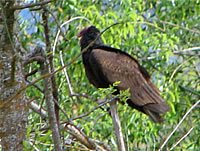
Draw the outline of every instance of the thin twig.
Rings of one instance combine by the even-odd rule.
[[[67,41],[69,40],[66,38],[64,33],[59,22],[56,17],[50,9],[46,7],[46,9],[51,15],[54,19],[58,27],[58,28],[60,31],[62,35],[66,42]]]
[[[33,86],[37,89],[42,93],[44,93],[44,92],[38,85],[34,84]],[[31,82],[31,80],[30,82],[27,78],[25,81],[30,84]]]
[[[192,65],[194,66],[192,66],[186,70],[180,75],[176,78],[179,79],[180,79],[184,76],[187,75],[188,71],[189,73],[190,71],[195,69],[195,65],[196,67],[200,62],[196,62],[196,63]]]
[[[95,98],[91,96],[87,95],[84,93],[76,93],[72,95],[69,96],[71,97],[75,96],[78,97],[82,97],[93,100],[97,102],[98,102],[97,98]]]
[[[69,123],[70,121],[71,123],[71,120],[67,114],[62,108],[56,100],[54,98],[54,102],[58,107],[64,114],[66,117]]]
[[[37,11],[43,9],[40,5],[39,7],[35,8],[30,8],[30,11]]]
[[[182,140],[190,134],[194,127],[192,127],[189,131],[180,138],[176,143],[177,144],[175,144],[168,150],[170,151],[174,149]]]
[[[171,83],[171,81],[175,74],[178,69],[187,62],[194,58],[194,56],[190,57],[190,58],[186,60],[178,66],[176,68],[173,72],[169,80],[169,83]]]
[[[91,113],[98,109],[99,108],[107,104],[108,103],[109,103],[118,98],[119,98],[119,95],[118,95],[113,98],[104,102],[93,108],[93,109],[86,113],[78,116],[74,118],[71,119],[74,120],[79,119],[86,116],[87,116]]]
[[[26,82],[30,84],[31,83],[28,79],[28,77],[33,75],[38,72],[38,69],[36,69],[32,71],[25,75],[25,78],[24,78]],[[37,89],[42,93],[44,93],[44,91],[38,86],[34,84],[33,86]]]
[[[182,85],[178,85],[179,87],[185,91],[191,92],[191,93],[200,97],[200,93],[199,93],[188,88],[183,87]]]
[[[188,48],[183,50],[175,51],[173,51],[174,54],[179,53],[187,52],[196,51],[200,51],[200,47],[191,47],[193,48]]]
[[[46,119],[47,117],[47,111],[43,110],[45,109],[40,109],[40,106],[37,104],[33,102],[30,102],[28,105],[31,110],[32,108],[32,110],[40,115],[42,119]]]
[[[91,139],[76,126],[73,124],[66,124],[65,128],[68,133],[69,133],[77,139],[82,144],[88,148],[86,149],[93,150],[104,151],[108,151],[110,150],[106,148],[106,149],[104,148],[105,146],[104,144],[103,148],[100,146],[96,144],[96,141],[92,140],[94,139]]]
[[[162,145],[160,147],[158,151],[162,151],[162,150],[167,143],[168,141],[172,136],[176,130],[177,130],[184,120],[188,115],[200,102],[200,100],[198,100],[186,113],[180,121],[176,126],[174,129],[166,139]]]
[[[181,28],[185,30],[189,30],[188,31],[200,34],[200,31],[191,29],[181,26],[175,24],[170,22],[163,21],[159,21],[159,22],[173,26]]]
[[[67,70],[65,67],[63,70],[66,78],[67,80],[68,85],[70,94],[70,96],[75,94],[73,90],[73,88],[70,81],[67,71]],[[60,51],[60,58],[62,66],[64,66],[63,56],[62,55],[62,51]]]
[[[86,21],[90,22],[87,18],[83,17],[75,17],[67,21],[62,24],[61,24],[60,28],[57,33],[54,43],[53,48],[53,56],[55,53],[55,51],[58,39],[59,36],[62,28],[64,26],[75,20],[82,19],[86,20]]]
[[[33,75],[37,73],[38,72],[38,68],[26,74],[24,78],[26,79],[24,80],[28,80],[28,77]],[[24,66],[26,66],[25,64]]]
[[[54,1],[56,0],[48,0],[46,1],[35,3],[30,4],[19,6],[21,5],[16,5],[12,8],[16,10],[22,9],[29,8],[31,8],[32,7],[45,5]]]
[[[159,27],[156,25],[152,23],[148,22],[136,22],[134,23],[141,24],[146,24],[154,27],[162,31],[163,32],[165,32],[165,30],[160,27]]]
[[[194,54],[184,53],[178,52],[173,54],[175,54],[175,55],[188,56],[200,56],[200,52],[199,54]]]

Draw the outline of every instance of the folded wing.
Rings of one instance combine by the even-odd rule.
[[[155,112],[151,114],[157,113],[159,113],[158,114],[167,112],[170,108],[168,104],[164,103],[163,99],[161,98],[159,89],[150,81],[150,77],[146,74],[148,74],[146,70],[137,63],[137,61],[130,56],[126,54],[119,51],[110,51],[102,49],[93,49],[91,52],[89,60],[90,64],[97,65],[96,69],[94,66],[93,71],[96,75],[100,75],[104,76],[107,81],[111,84],[117,81],[121,81],[117,88],[120,90],[125,90],[129,88],[130,88],[131,99],[132,103],[133,103],[138,106],[143,106],[144,112],[147,112],[144,110]]]

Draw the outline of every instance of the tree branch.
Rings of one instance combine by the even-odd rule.
[[[59,130],[56,118],[54,107],[54,99],[52,93],[52,85],[50,77],[44,79],[44,93],[46,101],[47,108],[49,121],[51,130],[52,130],[52,134],[54,142],[54,146],[56,151],[62,151],[62,144],[61,142]],[[27,59],[25,63],[26,64],[27,64],[33,61],[38,61],[38,62],[40,65],[40,70],[42,75],[48,74],[50,72],[49,69],[47,62],[45,58],[45,54],[42,48],[40,47],[36,47],[33,52],[28,56],[30,57],[35,56],[35,57]]]
[[[177,25],[173,23],[160,20],[159,22],[165,24],[166,24],[180,28],[188,31],[200,34],[200,31],[191,29],[181,26]]]
[[[50,72],[54,72],[54,67],[53,56],[54,55],[50,54],[52,50],[51,48],[51,44],[49,34],[48,20],[48,16],[46,6],[43,6],[43,11],[42,16],[44,29],[46,44],[46,52],[51,55],[48,56],[48,57],[50,68]],[[51,76],[52,90],[53,97],[54,102],[58,102],[59,102],[58,91],[57,86],[56,79],[55,75],[53,75]],[[58,129],[59,127],[59,108],[57,104],[55,103],[55,112],[58,125]]]
[[[68,75],[66,67],[65,69],[64,67],[63,71],[67,80],[68,85],[69,89],[70,96],[75,94],[72,86]],[[64,66],[63,56],[62,55],[62,51],[60,51],[60,58],[62,66]]]
[[[52,94],[52,85],[50,77],[45,79],[44,80],[44,91],[46,102],[47,107],[48,111],[48,116],[51,130],[52,130],[53,139],[54,141],[54,145],[55,151],[62,151],[62,145],[60,137],[59,128],[56,117],[55,110],[54,102],[54,98]],[[49,70],[46,62],[43,63],[45,64],[41,64],[41,69],[42,75],[44,75],[50,72],[49,71]]]
[[[66,37],[63,31],[59,22],[56,17],[50,9],[46,7],[46,9],[51,15],[54,19],[58,27],[58,28],[60,31],[62,35],[65,40],[65,41],[69,41]]]
[[[169,80],[169,83],[171,83],[171,81],[175,74],[178,69],[179,71],[179,68],[187,62],[194,58],[194,56],[190,57],[190,58],[186,60],[178,66],[176,68],[173,72]]]
[[[189,131],[180,138],[169,150],[170,151],[174,149],[182,140],[190,134],[194,127],[192,127]]]
[[[66,25],[75,20],[79,19],[83,19],[89,22],[90,22],[87,18],[83,17],[77,17],[73,18],[69,20],[68,21],[63,23],[64,24],[61,24],[60,28],[57,33],[56,36],[55,41],[54,39],[53,52],[53,56],[55,54],[55,50],[57,45],[58,38],[60,34],[62,27]]]
[[[110,109],[113,123],[115,131],[115,133],[117,140],[118,150],[121,151],[126,151],[124,140],[122,132],[121,125],[117,109],[116,99],[111,102],[110,103]]]
[[[120,97],[118,95],[113,98],[104,102],[93,108],[93,109],[86,113],[78,116],[74,118],[71,119],[74,120],[87,116],[91,113],[95,111],[97,109],[107,104],[108,103],[110,103],[116,99]]]
[[[41,109],[39,105],[33,102],[30,102],[28,105],[30,109],[31,109],[35,112],[39,114],[40,114],[40,115],[42,119],[46,119],[47,117],[47,112],[45,110]]]
[[[65,128],[68,133],[69,133],[77,139],[82,144],[87,147],[87,149],[91,150],[106,151],[110,151],[110,147],[107,146],[109,145],[105,145],[104,143],[98,143],[94,140],[87,137],[79,128],[72,124],[66,124]],[[103,147],[96,144],[101,144],[101,145],[104,144],[103,146]]]
[[[160,147],[158,151],[162,151],[162,150],[167,143],[170,138],[171,138],[174,133],[179,127],[188,115],[200,102],[200,100],[198,100],[185,114],[178,124],[176,126],[174,129],[166,139]]]
[[[54,1],[56,0],[47,0],[47,1],[35,3],[24,5],[19,6],[21,5],[16,5],[12,8],[16,10],[22,9],[29,8],[31,8],[32,7],[45,5]]]

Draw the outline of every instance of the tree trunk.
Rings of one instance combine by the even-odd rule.
[[[14,4],[15,4],[15,0],[0,0],[0,136],[1,146],[3,150],[8,151],[14,150],[17,151],[23,151],[23,142],[26,136],[26,127],[28,114],[28,110],[26,100],[26,96],[24,91],[20,93],[17,97],[14,97],[19,89],[24,86],[23,65],[20,56],[22,56],[20,45],[18,41],[19,39],[17,35],[19,32],[17,28],[16,20],[15,16],[17,16],[16,12],[12,9]]]

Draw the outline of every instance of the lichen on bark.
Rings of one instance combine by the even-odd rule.
[[[0,3],[0,33],[1,31],[0,38],[0,137],[2,149],[8,151],[14,150],[19,151],[23,150],[23,141],[25,140],[26,132],[26,126],[28,114],[27,115],[27,111],[26,96],[24,91],[17,97],[11,100],[5,105],[3,104],[14,96],[19,89],[24,85],[23,67],[23,63],[17,58],[18,54],[17,50],[22,49],[18,46],[20,46],[14,37],[18,35],[18,26],[15,21],[17,16],[17,11],[12,10],[15,0],[6,1],[2,0]]]

